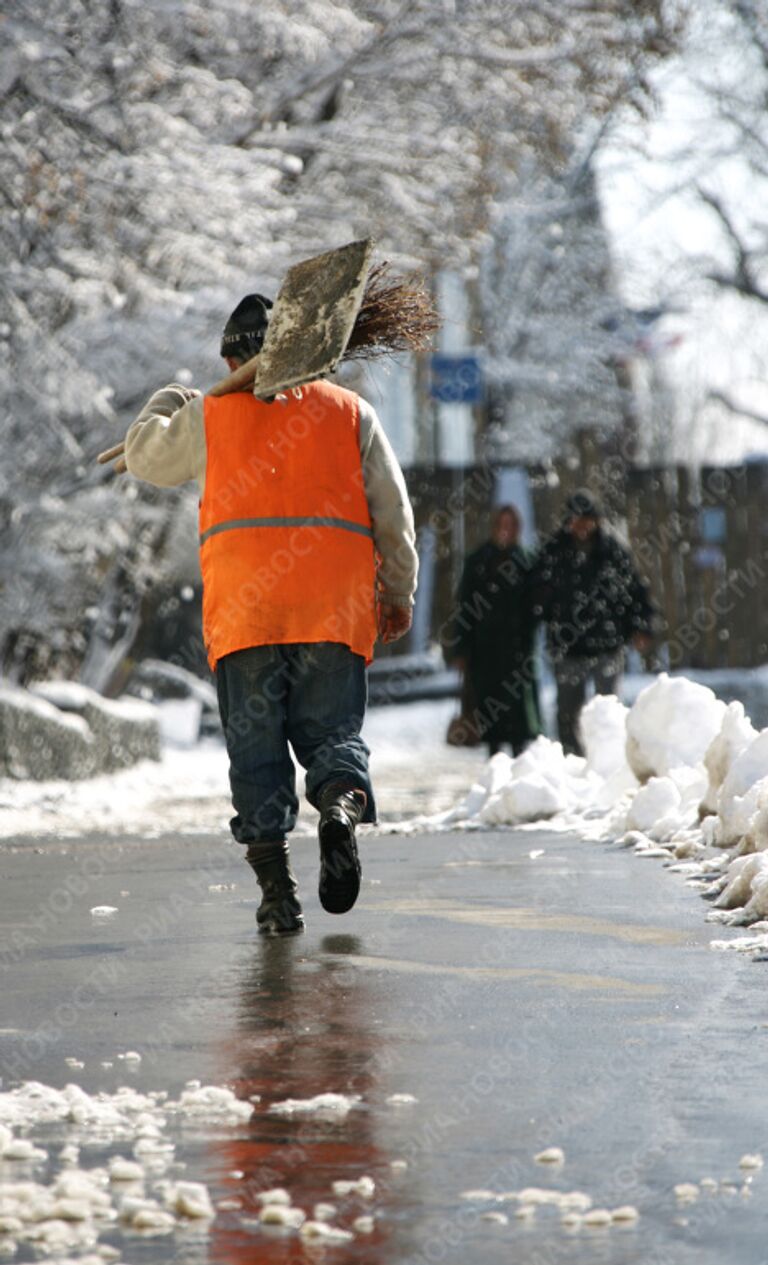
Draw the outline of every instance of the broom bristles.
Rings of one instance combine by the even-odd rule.
[[[397,277],[391,275],[389,262],[382,262],[371,269],[361,304],[343,359],[366,359],[405,352],[418,352],[426,350],[440,323],[433,299],[426,287],[423,279],[417,276]]]

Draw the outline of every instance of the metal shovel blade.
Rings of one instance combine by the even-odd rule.
[[[289,270],[280,289],[258,360],[253,388],[253,395],[264,398],[332,372],[343,355],[361,303],[374,246],[370,239],[363,239],[303,261]]]

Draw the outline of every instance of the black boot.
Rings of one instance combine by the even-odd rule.
[[[320,858],[319,899],[324,909],[330,913],[341,914],[352,908],[358,896],[360,888],[361,870],[356,843],[355,830],[365,810],[367,798],[363,790],[339,783],[332,783],[323,788],[319,798],[320,818],[319,826]]]
[[[286,842],[278,843],[260,842],[247,845],[246,860],[254,871],[262,891],[262,900],[256,915],[259,932],[268,935],[289,934],[305,930],[301,906],[297,896],[297,883],[290,867],[288,846]]]

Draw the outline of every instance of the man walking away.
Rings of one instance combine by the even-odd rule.
[[[366,703],[365,670],[377,636],[390,643],[409,630],[417,570],[412,513],[401,471],[373,408],[354,393],[324,381],[316,381],[264,402],[245,390],[213,398],[174,384],[154,393],[127,433],[124,453],[129,473],[158,486],[176,486],[194,478],[199,486],[204,638],[217,689],[230,764],[234,840],[243,844],[263,894],[256,921],[261,932],[273,935],[303,930],[304,922],[286,841],[299,813],[290,745],[306,771],[306,798],[319,810],[320,902],[331,913],[347,912],[358,897],[361,873],[355,833],[358,823],[376,821],[375,803],[368,770],[368,749],[360,734]],[[272,304],[261,295],[247,295],[225,325],[220,351],[231,370],[260,352]]]
[[[625,645],[630,642],[642,653],[650,648],[653,610],[647,587],[637,572],[628,551],[604,525],[601,507],[588,490],[580,490],[568,499],[562,527],[543,545],[535,567],[534,589],[537,607],[547,624],[547,641],[557,685],[557,714],[558,736],[566,752],[582,753],[577,724],[590,680],[598,694],[618,694],[621,687]]]

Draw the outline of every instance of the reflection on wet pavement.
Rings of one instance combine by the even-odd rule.
[[[255,945],[253,961],[240,977],[237,1026],[221,1047],[221,1074],[241,1098],[261,1097],[246,1137],[216,1142],[213,1147],[218,1174],[217,1185],[227,1199],[239,1199],[241,1208],[221,1211],[211,1233],[211,1260],[222,1263],[285,1262],[306,1258],[307,1245],[298,1245],[295,1231],[255,1224],[261,1208],[258,1194],[277,1187],[287,1189],[293,1201],[311,1220],[315,1204],[328,1201],[339,1209],[331,1223],[349,1230],[361,1215],[375,1215],[387,1202],[389,1185],[398,1183],[389,1162],[397,1156],[384,1152],[377,1134],[376,1106],[379,1094],[378,1073],[388,1060],[388,1043],[375,1019],[374,982],[368,973],[352,969],[364,950],[356,936],[334,935],[323,938],[316,958],[304,956],[300,941],[268,941]],[[269,1107],[290,1098],[304,1100],[331,1092],[364,1099],[341,1117],[270,1114]],[[387,1225],[376,1217],[372,1233],[355,1235],[354,1259],[362,1265],[373,1265],[386,1259]],[[356,1180],[365,1175],[373,1178],[377,1190],[370,1201],[355,1193],[339,1197],[333,1194],[332,1183],[341,1179]]]

